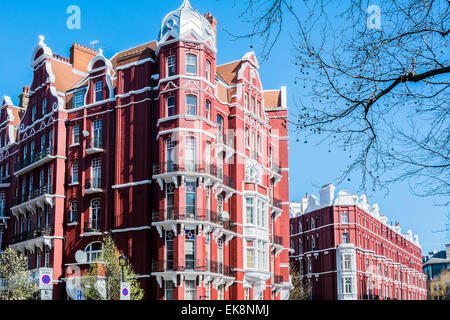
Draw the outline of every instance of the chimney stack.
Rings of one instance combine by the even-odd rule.
[[[323,186],[319,193],[320,193],[320,205],[323,206],[330,206],[333,204],[334,196],[334,192],[336,188],[333,184],[330,184]]]
[[[80,71],[85,72],[87,72],[87,68],[91,60],[97,55],[97,51],[87,47],[80,44],[74,43],[70,49],[70,64],[72,64],[73,68]]]
[[[208,13],[204,14],[204,16],[210,23],[213,29],[214,35],[215,46],[216,44],[217,46],[217,19],[214,17],[212,15],[209,11]]]
[[[24,86],[23,88],[23,92],[19,95],[20,102],[19,103],[19,107],[24,109],[27,107],[29,99],[29,92],[30,88],[28,86]]]

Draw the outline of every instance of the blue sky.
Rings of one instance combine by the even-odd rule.
[[[24,85],[30,85],[32,77],[30,62],[32,52],[38,41],[38,35],[43,34],[54,53],[68,57],[70,45],[75,42],[87,45],[94,40],[100,41],[97,47],[103,48],[105,56],[110,57],[116,52],[156,39],[162,20],[167,13],[179,7],[183,0],[149,1],[43,1],[38,2],[24,1],[1,1],[0,10],[4,19],[0,19],[0,37],[2,41],[2,50],[0,50],[0,95],[10,95],[17,104],[17,96]],[[444,244],[450,240],[445,234],[432,231],[443,229],[447,221],[448,208],[436,206],[443,199],[433,198],[421,198],[411,195],[407,183],[391,185],[390,192],[386,195],[385,191],[368,194],[369,203],[379,203],[380,211],[392,221],[399,221],[404,233],[409,229],[418,234],[423,250],[423,254],[435,249],[443,249]],[[320,186],[336,181],[340,171],[348,164],[349,154],[334,149],[330,154],[326,145],[316,146],[317,141],[309,140],[308,145],[297,141],[293,133],[290,143],[290,201],[298,201],[307,193],[317,195]],[[238,59],[249,51],[254,50],[258,53],[258,41],[253,42],[254,49],[250,48],[250,40],[234,41],[224,30],[236,33],[244,32],[251,27],[239,21],[238,16],[243,9],[240,1],[226,0],[191,0],[191,4],[202,13],[211,12],[218,20],[218,64]],[[277,89],[284,85],[288,88],[288,104],[293,107],[295,99],[302,96],[303,86],[293,84],[296,72],[292,57],[291,34],[286,30],[273,51],[270,59],[261,66],[260,73],[263,83],[264,89]],[[71,5],[78,5],[81,10],[81,30],[70,30],[65,26],[69,15],[65,10]],[[337,186],[337,191],[344,189],[360,194],[358,177],[354,176],[350,181]]]

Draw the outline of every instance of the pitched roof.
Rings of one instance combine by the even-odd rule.
[[[222,65],[216,67],[216,71],[223,80],[229,85],[237,83],[237,73],[238,75],[240,65],[242,61],[239,60],[237,61],[232,62]]]
[[[268,91],[264,91],[264,107],[267,108],[271,108],[280,107],[281,105],[281,90],[272,90]]]
[[[120,52],[119,52],[111,58],[111,62],[114,68],[116,68],[119,66],[145,59],[150,58],[155,58],[156,42],[155,40]]]

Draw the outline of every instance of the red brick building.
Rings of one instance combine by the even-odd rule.
[[[341,190],[335,199],[333,185],[326,185],[320,191],[320,200],[314,195],[303,198],[300,203],[291,203],[290,212],[290,228],[291,236],[290,245],[294,252],[290,257],[296,263],[305,286],[311,288],[309,299],[342,300],[371,299],[426,300],[426,278],[422,271],[421,250],[417,235],[413,236],[410,230],[403,235],[398,224],[388,224],[388,218],[380,213],[377,203],[370,207],[364,194],[360,197]]]
[[[0,220],[4,247],[8,245],[27,254],[30,259],[30,269],[52,268],[54,277],[53,299],[75,298],[77,287],[66,284],[82,276],[89,263],[97,261],[103,235],[112,234],[120,250],[131,260],[149,299],[282,299],[287,297],[289,289],[288,144],[286,90],[263,90],[258,71],[259,67],[255,54],[251,51],[238,60],[222,65],[216,65],[216,19],[209,14],[201,15],[185,0],[181,7],[165,16],[158,39],[118,53],[108,60],[102,53],[74,43],[68,59],[54,54],[41,37],[32,55],[33,83],[23,91],[20,107],[13,106],[10,98],[4,97],[0,123],[2,184],[0,184]]]

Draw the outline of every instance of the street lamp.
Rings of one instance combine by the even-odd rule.
[[[127,263],[127,258],[123,253],[119,258],[119,264],[122,268],[122,282],[125,282],[125,279],[124,268]]]

